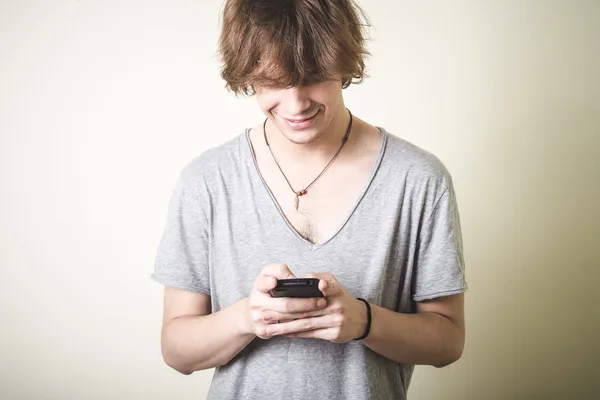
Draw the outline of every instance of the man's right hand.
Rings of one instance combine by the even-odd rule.
[[[313,316],[319,315],[321,309],[325,308],[327,304],[326,298],[274,298],[270,296],[269,291],[277,286],[277,279],[291,279],[296,277],[286,264],[270,264],[265,267],[255,281],[252,292],[247,301],[246,314],[244,319],[247,323],[244,329],[247,333],[251,333],[263,339],[268,339],[272,336],[266,335],[266,325],[286,321]]]

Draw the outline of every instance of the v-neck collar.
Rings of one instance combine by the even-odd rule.
[[[325,246],[335,238],[343,229],[347,224],[357,209],[372,183],[381,164],[385,150],[388,136],[387,131],[383,128],[377,127],[381,135],[381,143],[379,152],[366,183],[362,191],[356,200],[349,213],[335,232],[328,239],[321,243],[317,244],[310,241],[303,237],[298,231],[290,222],[260,172],[256,155],[250,137],[250,128],[245,129],[245,135],[247,147],[250,153],[255,174],[262,184],[263,187],[271,199],[273,204],[278,211],[280,217],[294,235],[305,245],[311,250],[317,250]]]

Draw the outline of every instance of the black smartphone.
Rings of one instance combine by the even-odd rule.
[[[288,279],[278,280],[276,287],[270,291],[270,295],[276,298],[283,297],[306,298],[324,297],[323,293],[318,289],[319,279],[313,278],[296,278],[292,279]]]

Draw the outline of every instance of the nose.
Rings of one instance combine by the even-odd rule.
[[[289,89],[288,87],[285,98],[285,107],[286,113],[290,117],[301,116],[310,106],[310,99],[308,95],[308,91],[304,87],[300,86],[296,86]]]

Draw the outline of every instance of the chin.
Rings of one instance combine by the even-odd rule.
[[[297,144],[308,144],[313,142],[317,140],[321,135],[322,131],[317,128],[313,128],[302,130],[295,130],[285,126],[280,128],[280,130],[286,139],[291,142]]]
[[[283,127],[279,129],[285,138],[290,142],[297,144],[308,144],[313,142],[321,136],[319,132],[313,129],[309,130],[300,131],[287,129]]]

